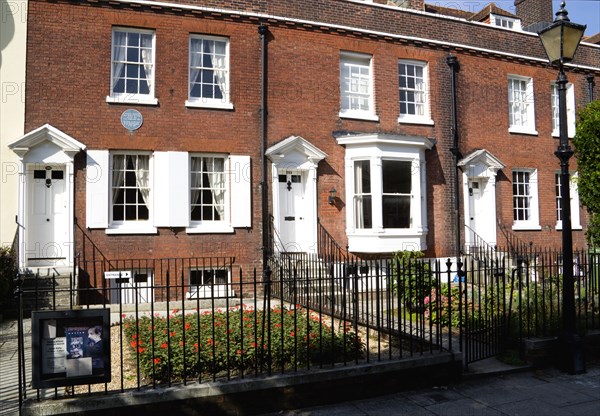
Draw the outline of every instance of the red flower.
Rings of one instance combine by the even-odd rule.
[[[186,322],[185,325],[185,330],[189,330],[191,328],[191,324],[188,322]]]
[[[175,314],[177,314],[179,311],[179,309],[175,308],[172,313]]]
[[[168,348],[168,344],[166,343],[162,343],[161,346],[161,348],[165,349]]]
[[[292,337],[296,336],[295,335],[295,332],[293,331],[291,332],[290,332],[289,336]]]
[[[157,357],[153,359],[154,364],[159,364],[161,360],[159,360],[161,359]]]

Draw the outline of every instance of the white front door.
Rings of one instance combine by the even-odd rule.
[[[279,238],[278,242],[282,247],[282,251],[289,252],[307,252],[305,240],[306,228],[307,226],[304,200],[305,194],[305,177],[301,171],[287,171],[280,171],[278,175],[279,189],[279,222],[278,226]]]
[[[68,265],[71,256],[68,238],[69,234],[68,219],[69,214],[67,192],[67,178],[65,165],[29,165],[27,175],[29,193],[27,204],[27,212],[25,252],[26,261],[29,266],[55,266]]]
[[[478,225],[481,221],[481,217],[482,201],[481,181],[477,179],[469,179],[469,212],[470,216],[467,222],[471,230],[470,235],[467,241],[474,243],[476,239],[473,233],[474,231],[477,235],[481,235],[482,230],[478,229]]]

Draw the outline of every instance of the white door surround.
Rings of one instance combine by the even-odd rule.
[[[317,167],[319,162],[327,156],[326,154],[306,140],[298,136],[292,136],[268,148],[266,155],[272,162],[273,217],[277,235],[275,239],[275,249],[279,252],[294,252],[317,253]]]
[[[484,149],[473,152],[457,163],[463,174],[463,184],[465,231],[465,243],[467,247],[477,244],[478,237],[484,240],[488,245],[493,246],[497,245],[496,225],[497,221],[496,212],[496,178],[497,172],[506,166],[498,158]]]
[[[85,149],[84,145],[70,136],[48,124],[45,124],[7,145],[19,158],[18,222],[19,254],[19,268],[42,266],[73,266],[74,185],[74,158],[77,153]]]

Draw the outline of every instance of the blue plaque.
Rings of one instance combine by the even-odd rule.
[[[121,123],[126,129],[130,131],[134,131],[140,128],[143,122],[143,118],[141,113],[134,109],[128,109],[123,112],[121,116]]]

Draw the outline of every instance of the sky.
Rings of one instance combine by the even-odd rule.
[[[585,35],[590,36],[600,32],[600,0],[566,0],[566,9],[572,22],[587,25]],[[486,5],[493,2],[499,7],[513,13],[515,12],[514,0],[426,0],[426,3],[447,7],[456,8],[467,11],[476,12],[480,10]],[[553,0],[553,13],[559,10],[560,6],[561,0]]]

